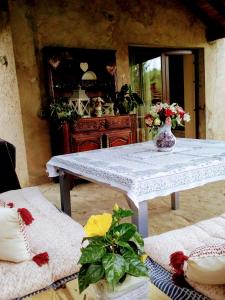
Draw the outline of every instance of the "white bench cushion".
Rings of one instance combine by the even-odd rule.
[[[169,265],[169,259],[171,254],[177,251],[183,251],[185,255],[189,255],[191,251],[201,246],[205,246],[213,244],[225,244],[225,214],[221,215],[221,216],[200,222],[190,226],[184,228],[171,231],[155,236],[149,237],[145,239],[145,250],[148,255],[155,261],[168,270],[171,271],[171,267]],[[198,284],[192,281],[189,281],[190,285],[203,294],[207,296],[211,299],[216,299],[220,300],[224,299],[225,291],[225,285],[208,285]]]
[[[0,296],[1,300],[13,299],[17,297],[21,297],[34,291],[47,287],[55,281],[79,271],[78,261],[80,256],[80,247],[82,239],[84,235],[83,227],[65,214],[61,212],[43,197],[38,188],[32,187],[6,192],[0,195],[1,200],[14,203],[17,208],[25,207],[32,213],[34,220],[30,226],[27,226],[27,233],[31,249],[33,253],[37,253],[48,252],[49,256],[49,263],[40,267],[32,261],[27,261],[19,263],[0,262],[0,287],[1,285]]]

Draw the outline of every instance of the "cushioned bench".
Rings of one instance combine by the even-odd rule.
[[[78,272],[79,268],[77,264],[80,256],[80,247],[84,234],[83,227],[65,214],[61,212],[42,196],[38,188],[33,187],[10,191],[0,194],[0,200],[8,202],[13,202],[16,207],[20,208],[25,207],[33,214],[34,222],[26,228],[31,250],[35,253],[47,252],[49,256],[49,263],[40,267],[33,261],[25,261],[20,263],[0,262],[0,299],[3,300],[19,298],[26,295],[50,286],[55,282],[63,278]]]
[[[183,251],[187,256],[198,247],[216,244],[225,244],[225,214],[221,215],[221,216],[200,222],[184,228],[171,231],[155,236],[150,237],[145,239],[145,250],[146,252],[152,260],[150,265],[156,264],[156,268],[162,267],[158,274],[162,277],[163,269],[167,274],[171,274],[166,271],[171,271],[171,268],[169,264],[170,255],[177,251]],[[198,284],[192,281],[187,282],[197,291],[211,299],[220,300],[225,300],[225,285],[208,285]],[[198,296],[190,297],[188,299],[204,299],[204,297]],[[186,299],[188,298],[178,298],[174,297],[173,299]],[[167,295],[171,295],[171,291],[168,291]],[[167,275],[170,281],[171,276]]]

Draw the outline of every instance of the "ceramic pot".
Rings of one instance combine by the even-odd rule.
[[[115,286],[114,290],[112,290],[112,289],[108,283],[104,280],[102,280],[94,284],[96,296],[95,300],[148,300],[149,294],[149,278],[147,277],[138,277],[130,276],[128,275],[124,281],[124,282]]]
[[[164,124],[161,128],[160,127],[158,133],[155,137],[154,142],[156,147],[158,151],[163,152],[168,152],[173,150],[175,146],[176,142],[176,138],[172,132],[171,129],[171,125]]]

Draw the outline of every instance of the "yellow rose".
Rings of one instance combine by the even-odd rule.
[[[144,263],[148,256],[149,255],[143,254],[140,258],[140,260]]]
[[[86,225],[84,226],[84,230],[88,238],[89,237],[100,236],[104,236],[108,231],[112,223],[112,215],[107,213],[104,213],[100,215],[94,215],[89,218]]]
[[[113,208],[114,211],[118,211],[119,209],[119,207],[117,203],[116,203]]]
[[[157,117],[154,121],[154,125],[159,126],[161,123],[160,119],[158,118]]]

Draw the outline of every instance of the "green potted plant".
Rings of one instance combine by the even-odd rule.
[[[78,277],[79,290],[81,294],[90,284],[95,284],[96,293],[99,299],[124,299],[125,296],[133,300],[138,299],[148,299],[148,271],[144,263],[146,256],[144,252],[144,244],[142,236],[138,233],[135,225],[130,223],[121,223],[122,219],[132,216],[133,212],[129,210],[125,210],[115,205],[112,214],[105,213],[101,215],[91,216],[84,228],[87,237],[83,241],[86,247],[81,248],[81,256],[79,262],[82,265]]]
[[[81,117],[75,110],[72,105],[71,105],[63,98],[62,98],[57,101],[52,102],[50,105],[50,116],[51,120],[55,122],[60,125],[66,122],[68,123],[76,121],[79,117]]]
[[[117,109],[118,110],[120,114],[128,114],[133,111],[136,107],[143,104],[143,102],[142,100],[137,93],[133,92],[131,88],[128,84],[124,84],[121,88],[121,90],[117,93],[116,98],[115,105],[115,109]]]

